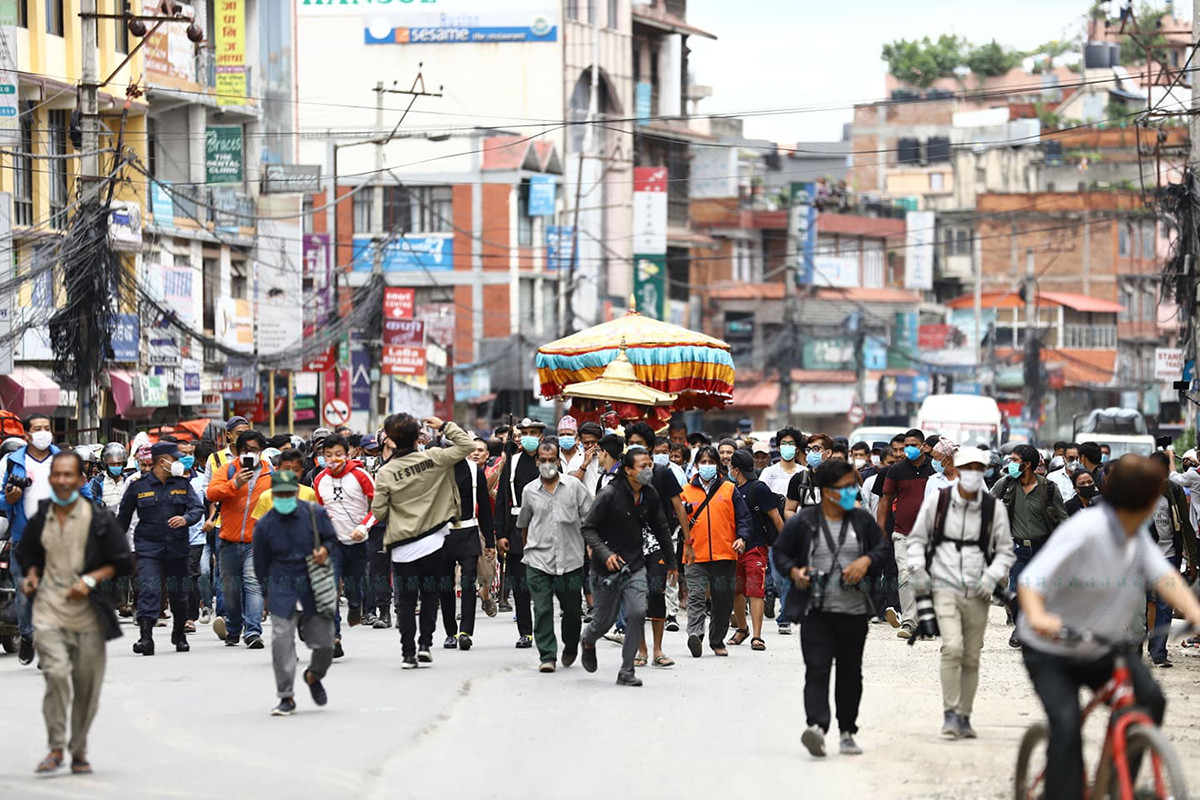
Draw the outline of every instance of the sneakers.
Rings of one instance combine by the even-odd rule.
[[[315,675],[310,670],[306,669],[303,674],[304,679],[309,688],[314,703],[318,706],[325,706],[328,700],[327,693],[320,680],[315,679]],[[314,679],[310,681],[308,677],[313,674]]]
[[[811,725],[803,731],[801,738],[801,742],[813,757],[826,757],[825,738],[824,732],[818,725]]]
[[[624,686],[639,687],[643,686],[643,681],[634,674],[629,674],[619,673],[617,677],[616,684],[620,686]]]
[[[530,649],[533,645],[532,636],[524,635],[519,637],[515,645],[516,649]]]
[[[556,663],[553,661],[544,661],[539,663],[539,673],[554,673],[556,669]]]
[[[847,732],[843,732],[840,737],[839,746],[839,752],[843,755],[860,755],[864,752],[857,744],[852,734]]]
[[[240,643],[240,637],[237,635],[230,635],[224,639],[225,647],[237,647]]]
[[[344,657],[344,650],[340,639],[335,639],[333,650],[333,658],[336,659]]]
[[[665,630],[672,632],[678,632],[680,629],[676,616],[668,616],[666,621]]]
[[[694,658],[698,658],[702,655],[703,645],[700,636],[691,633],[688,637],[687,644],[689,651]]]
[[[373,629],[386,629],[392,627],[390,613],[385,612],[377,617],[372,625]]]
[[[422,647],[417,651],[417,662],[429,664],[433,662],[432,656],[430,651],[427,647]]]
[[[460,632],[457,637],[457,648],[462,651],[469,651],[473,644],[471,636],[465,633]]]
[[[971,725],[969,716],[960,715],[957,715],[959,727],[961,731],[962,738],[971,739],[977,739],[977,734]]]
[[[1159,660],[1153,660],[1152,665],[1156,668],[1171,668],[1174,666],[1172,662],[1166,658]]]
[[[18,654],[19,664],[23,666],[31,664],[34,657],[34,648],[32,636],[21,636],[19,645]]]
[[[890,607],[886,609],[885,614],[887,622],[894,628],[900,628],[902,624],[902,621],[896,609]]]
[[[608,633],[604,634],[603,638],[608,641],[623,645],[625,637],[625,633],[620,630],[615,630]]]
[[[787,622],[779,622],[778,625],[778,635],[791,635],[792,631],[791,627],[791,623]]]
[[[295,701],[291,698],[283,698],[275,708],[270,711],[272,716],[289,716],[295,711],[296,707]]]
[[[378,618],[372,612],[368,612],[362,616],[362,625],[373,628],[375,623]]]
[[[456,636],[447,636],[444,641],[443,646],[444,649],[457,649],[458,645],[458,641]]]
[[[264,649],[264,644],[260,635],[252,634],[246,637],[245,642],[248,649],[255,650]],[[335,652],[336,650],[336,644],[335,646]]]
[[[402,660],[401,668],[405,670],[418,669],[418,663],[415,656],[404,656]]]
[[[916,626],[910,622],[903,622],[897,632],[897,638],[905,639],[909,639],[916,633]]]
[[[1015,649],[1019,649],[1021,645],[1017,635],[1015,628],[1008,641],[1008,647]]]
[[[198,622],[205,625],[212,623],[213,615],[211,609],[204,607],[200,611]]]
[[[944,719],[941,731],[941,735],[955,739],[962,738],[963,734],[959,716],[954,710],[946,710],[944,713]]]
[[[212,618],[212,629],[215,635],[220,639],[227,642],[228,634],[227,625],[225,619],[220,616]]]
[[[590,646],[582,644],[581,664],[585,670],[590,673],[594,673],[598,667],[596,649],[594,645]]]

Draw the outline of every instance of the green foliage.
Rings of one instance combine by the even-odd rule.
[[[1120,126],[1131,124],[1134,119],[1132,115],[1135,113],[1125,101],[1115,98],[1111,98],[1105,108],[1105,122],[1112,126]]]
[[[883,45],[882,58],[887,62],[890,74],[902,81],[923,88],[930,86],[937,78],[951,75],[956,67],[960,66],[964,60],[965,41],[954,35],[942,34],[935,43],[928,37],[911,41],[903,39]]]
[[[1034,103],[1035,113],[1043,129],[1052,130],[1060,129],[1063,125],[1061,116],[1056,111],[1051,111],[1043,101],[1039,100]]]
[[[1135,15],[1137,24],[1135,31],[1129,24],[1126,28],[1126,35],[1122,36],[1120,44],[1122,65],[1127,65],[1144,62],[1146,58],[1145,46],[1149,45],[1151,58],[1156,61],[1163,63],[1167,61],[1169,51],[1166,38],[1158,31],[1158,27],[1166,12],[1143,3],[1137,10]]]
[[[1001,46],[993,39],[991,42],[980,46],[971,48],[965,60],[966,66],[970,68],[972,72],[984,77],[992,77],[1005,74],[1020,63],[1023,57],[1022,53]]]

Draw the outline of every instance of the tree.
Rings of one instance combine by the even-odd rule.
[[[976,74],[983,77],[992,77],[1005,74],[1021,62],[1023,54],[1004,47],[993,40],[991,42],[977,47],[972,47],[966,57],[965,64]]]
[[[951,75],[956,68],[964,63],[964,53],[970,45],[955,35],[943,34],[934,42],[929,37],[911,41],[902,39],[882,46],[882,58],[888,65],[890,74],[899,80],[923,88],[930,86],[937,78]]]

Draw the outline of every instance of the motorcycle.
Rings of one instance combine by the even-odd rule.
[[[19,641],[19,635],[17,611],[17,586],[10,569],[13,544],[7,537],[7,519],[0,517],[0,552],[0,649],[7,653],[17,652]]]

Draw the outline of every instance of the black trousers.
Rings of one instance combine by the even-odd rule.
[[[1080,661],[1045,653],[1025,647],[1023,652],[1025,664],[1035,689],[1046,711],[1050,730],[1046,760],[1045,797],[1066,800],[1081,800],[1083,796],[1083,761],[1079,689],[1085,685],[1093,689],[1101,687],[1112,677],[1114,658],[1111,654],[1093,661]],[[1165,710],[1165,697],[1138,655],[1130,649],[1126,656],[1137,704],[1148,712],[1155,722],[1161,724]]]
[[[182,631],[190,609],[187,591],[188,557],[162,558],[138,556],[138,589],[136,618],[157,621],[161,612],[164,586],[170,603],[174,631]]]
[[[525,566],[522,561],[523,547],[519,547],[519,538],[510,539],[511,548],[505,559],[505,576],[506,586],[512,589],[513,605],[517,620],[518,632],[520,636],[533,636],[533,624],[531,598]]]
[[[407,658],[415,656],[418,643],[421,649],[431,649],[437,618],[439,584],[443,571],[443,553],[440,549],[412,562],[392,564],[397,594],[397,626],[401,635],[402,655]],[[414,641],[417,635],[416,608],[418,597],[420,598],[420,614],[419,639]]]
[[[836,664],[836,682],[834,691],[839,729],[842,733],[857,733],[857,718],[863,689],[862,674],[862,660],[868,625],[868,614],[845,614],[814,611],[805,616],[801,628],[801,645],[806,668],[804,694],[807,726],[817,725],[824,731],[830,730],[831,716],[829,697],[830,678]]]
[[[200,581],[201,575],[201,562],[205,544],[189,545],[187,578],[188,582],[188,594],[189,606],[187,620],[194,621],[199,618],[201,603]]]
[[[370,560],[368,572],[368,589],[366,593],[364,613],[373,612],[378,615],[389,614],[395,602],[391,578],[393,571],[389,553],[384,550],[383,545],[385,526],[381,524],[371,528],[368,535],[368,547],[370,551]]]
[[[443,547],[443,575],[438,589],[444,629],[447,636],[451,637],[460,631],[471,637],[474,633],[477,603],[476,582],[480,553],[478,528],[451,532]],[[456,567],[461,569],[461,581],[457,587],[462,590],[461,621],[455,620],[457,610],[455,576]]]

